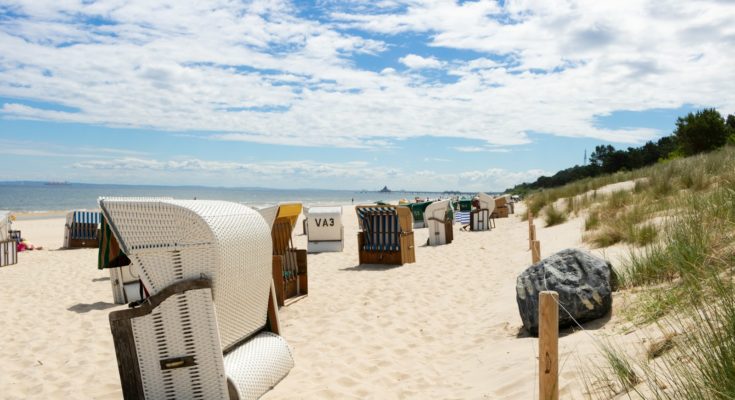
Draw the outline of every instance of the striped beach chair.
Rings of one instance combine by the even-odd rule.
[[[378,264],[401,265],[415,262],[415,255],[413,225],[411,210],[405,207],[386,205],[368,205],[355,207],[361,231],[358,234],[358,251],[360,264]]]
[[[97,248],[99,244],[98,239],[99,227],[101,218],[99,212],[83,211],[72,211],[67,214],[65,227],[64,248]]]

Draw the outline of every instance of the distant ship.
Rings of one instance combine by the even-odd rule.
[[[389,193],[392,191],[386,187],[388,186],[385,186],[378,192],[383,193]]]
[[[46,185],[58,186],[61,185],[70,185],[70,183],[66,181],[49,181],[44,183]]]

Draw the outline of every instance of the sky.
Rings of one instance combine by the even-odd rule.
[[[677,117],[708,106],[726,114],[735,112],[735,1],[573,1],[528,0],[510,1],[391,0],[253,1],[217,0],[198,2],[137,0],[0,0],[0,167],[4,180],[287,188],[376,189],[498,191],[583,162],[596,145],[607,144],[626,149],[672,133]]]

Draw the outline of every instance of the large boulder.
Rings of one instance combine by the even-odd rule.
[[[599,318],[610,312],[612,304],[612,291],[616,289],[616,278],[609,262],[577,249],[566,249],[544,259],[528,268],[517,277],[516,291],[518,305],[524,327],[535,336],[538,331],[538,312],[539,292],[545,290],[557,291],[559,295],[559,301],[563,308],[559,307],[559,328],[567,327],[574,324],[572,317],[579,322],[587,321]]]

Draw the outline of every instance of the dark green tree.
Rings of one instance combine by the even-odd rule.
[[[679,148],[685,156],[713,150],[724,145],[727,141],[729,130],[720,114],[714,109],[705,109],[694,113],[690,113],[686,116],[677,118],[676,128],[674,132],[677,142]]]

